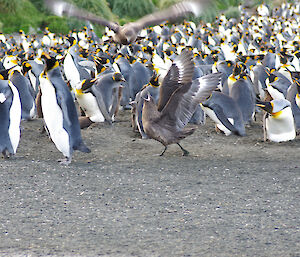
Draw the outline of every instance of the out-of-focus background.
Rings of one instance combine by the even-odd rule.
[[[46,8],[43,0],[0,0],[0,31],[6,34],[16,32],[21,29],[26,33],[38,33],[43,31],[45,27],[49,27],[50,31],[57,33],[67,33],[72,29],[80,29],[85,23],[76,19],[53,16]],[[119,22],[121,24],[137,19],[156,10],[165,8],[179,0],[67,0],[79,7],[92,12],[107,19]],[[282,0],[269,1],[253,0],[242,1],[240,0],[213,0],[210,8],[198,19],[207,22],[211,22],[219,15],[223,13],[229,18],[239,18],[241,8],[253,9],[263,2],[271,7],[279,4],[283,2]],[[96,34],[102,34],[103,28],[95,26]]]

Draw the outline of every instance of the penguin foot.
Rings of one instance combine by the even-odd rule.
[[[8,160],[10,156],[11,155],[7,154],[6,150],[4,150],[2,151],[3,157],[3,158],[7,160],[7,158]]]
[[[66,166],[70,164],[72,159],[71,157],[66,157],[63,159],[59,159],[58,162],[62,165],[66,165]]]
[[[3,154],[3,158],[6,160],[11,159],[16,159],[16,156],[15,155],[11,153],[7,153],[7,151],[5,150],[1,153]]]
[[[219,126],[215,125],[215,130],[217,134],[223,133],[222,132],[218,127]]]

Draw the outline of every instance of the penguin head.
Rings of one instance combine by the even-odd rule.
[[[130,63],[131,64],[135,63],[136,62],[136,58],[135,57],[130,55],[126,55],[126,57]]]
[[[93,78],[95,79],[84,79],[81,84],[81,89],[78,90],[81,91],[83,93],[84,93],[88,92],[93,85],[94,85],[97,80],[97,78]]]
[[[106,68],[101,62],[95,61],[97,73],[101,73],[105,71],[106,69]]]
[[[241,65],[237,63],[236,63],[233,69],[232,74],[233,76],[237,76],[243,71],[242,68],[243,68],[242,65]]]
[[[44,52],[41,54],[41,58],[44,60],[45,64],[45,70],[43,71],[47,71],[46,72],[51,70],[59,66],[59,64],[56,58],[51,56],[48,54]]]
[[[22,64],[22,71],[24,75],[28,73],[28,71],[32,69],[32,67],[29,62],[24,61]]]
[[[256,105],[261,108],[267,112],[271,114],[273,111],[273,107],[271,103],[272,102],[264,102],[257,99]]]
[[[240,74],[239,73],[238,79],[241,80],[245,80],[245,81],[249,79],[250,81],[250,78],[246,72],[245,71],[243,72]]]
[[[258,100],[257,101],[256,105],[260,107],[267,112],[276,118],[277,117],[279,116],[282,110],[286,108],[291,106],[290,102],[288,100],[282,99],[275,99],[269,102],[265,102]]]
[[[154,72],[149,82],[150,85],[154,87],[158,87],[159,85],[159,74],[158,76],[156,72]]]
[[[278,76],[274,75],[276,74],[271,73],[269,77],[269,83],[272,83],[278,80]]]
[[[70,44],[70,46],[74,46],[77,42],[75,38],[72,36],[71,37],[67,37],[67,39]]]
[[[122,74],[118,72],[115,72],[112,77],[112,79],[116,82],[125,82],[125,80]]]

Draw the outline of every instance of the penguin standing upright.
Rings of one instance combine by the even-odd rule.
[[[14,85],[17,89],[19,93],[21,102],[22,112],[22,120],[30,120],[34,118],[36,114],[36,108],[34,96],[34,92],[31,86],[29,79],[22,74],[20,66],[17,66],[10,70],[9,75],[9,79]]]
[[[252,123],[254,119],[255,109],[255,94],[253,84],[246,74],[241,74],[241,75],[237,81],[233,83],[231,90],[229,92],[229,96],[230,96],[235,100],[239,107],[241,111],[243,117],[244,125],[248,125]]]
[[[8,158],[10,156],[15,154],[19,143],[20,137],[20,132],[21,110],[21,104],[18,91],[14,85],[10,81],[6,80],[0,80],[0,121],[1,119],[0,126],[0,152],[3,154],[4,158]]]
[[[296,135],[294,120],[290,102],[285,99],[275,99],[270,102],[257,101],[257,105],[263,109],[267,112],[264,116],[264,140],[268,140],[276,142],[280,142],[287,141],[295,139]]]
[[[45,61],[45,68],[40,76],[41,100],[41,104],[44,120],[50,134],[52,140],[59,151],[61,151],[66,158],[65,160],[59,160],[63,164],[69,164],[72,159],[72,154],[74,150],[79,150],[83,152],[89,153],[90,149],[87,148],[82,139],[76,108],[71,94],[66,84],[63,80],[60,71],[58,62],[54,57],[50,57],[49,55],[44,53],[42,57]]]

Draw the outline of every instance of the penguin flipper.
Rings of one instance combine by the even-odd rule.
[[[113,94],[113,99],[112,104],[109,114],[110,118],[111,117],[114,115],[116,110],[119,103],[118,98],[118,91],[119,91],[117,88]]]
[[[110,123],[112,123],[112,119],[108,112],[104,102],[103,98],[101,94],[97,89],[96,87],[95,89],[93,85],[92,88],[92,93],[96,98],[97,103],[102,114],[106,120]]]
[[[67,122],[68,126],[71,126],[72,125],[69,115],[68,108],[65,101],[64,102],[64,98],[62,94],[57,91],[56,92],[57,102],[61,109],[63,114],[64,120],[65,121]]]
[[[239,131],[234,127],[234,126],[228,119],[224,113],[222,107],[217,104],[213,103],[211,105],[210,103],[208,107],[213,110],[214,110],[214,112],[217,117],[225,127],[233,133],[237,135],[240,135]]]

